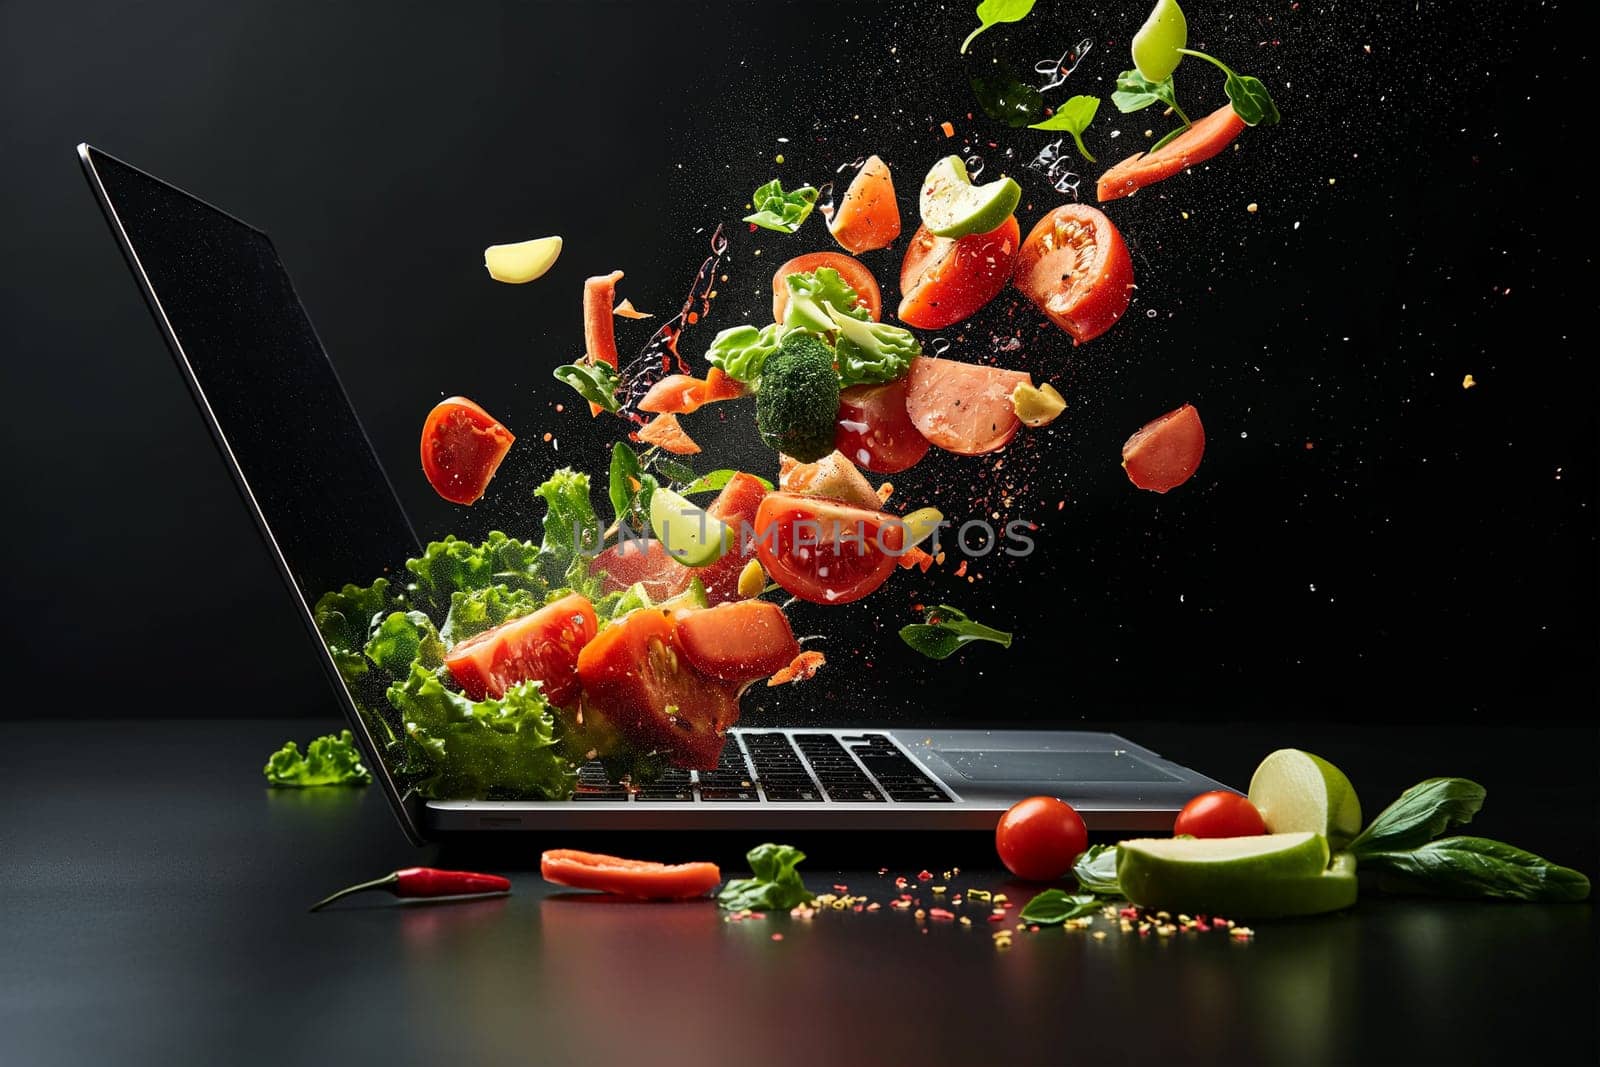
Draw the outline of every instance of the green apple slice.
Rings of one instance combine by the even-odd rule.
[[[1021,189],[1016,180],[1003,176],[990,184],[972,185],[965,165],[960,157],[952,155],[941,160],[930,170],[921,187],[919,202],[921,217],[928,229],[936,235],[951,238],[992,231],[1002,225],[1020,203]]]
[[[1326,838],[1309,832],[1222,839],[1155,839],[1124,841],[1118,847],[1117,874],[1122,891],[1133,903],[1148,909],[1162,909],[1177,913],[1219,915],[1230,918],[1275,917],[1316,914],[1348,907],[1356,900],[1355,858],[1342,852],[1329,867]]]
[[[1358,797],[1348,778],[1337,767],[1315,755],[1296,749],[1280,749],[1268,755],[1254,773],[1248,791],[1249,799],[1261,814],[1267,830],[1274,834],[1304,831],[1324,834],[1334,849],[1344,848],[1361,830],[1362,816]]]
[[[484,252],[485,266],[492,278],[505,283],[520,284],[530,282],[542,276],[554,265],[562,250],[563,240],[559,235],[515,243],[489,246]]]
[[[714,562],[727,552],[733,542],[732,529],[669,488],[658,488],[651,493],[650,514],[652,530],[668,553],[685,566],[702,567]]]

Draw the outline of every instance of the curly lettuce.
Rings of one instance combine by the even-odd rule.
[[[870,313],[858,304],[859,294],[833,268],[819,268],[811,272],[790,274],[784,278],[789,297],[783,324],[788,329],[804,329],[815,333],[830,334],[837,328],[829,312],[830,307],[849,317],[864,321],[870,319]]]
[[[451,606],[451,595],[459,590],[469,592],[498,584],[514,589],[525,589],[541,596],[546,592],[547,583],[539,562],[540,548],[532,543],[513,538],[495,530],[481,543],[477,544],[452,537],[428,544],[422,556],[408,561],[406,567],[414,578],[406,589],[412,605],[432,618],[445,617]]]
[[[810,186],[801,186],[786,193],[780,179],[773,179],[756,189],[752,197],[753,213],[744,217],[743,221],[777,232],[794,233],[811,213],[820,191]]]
[[[445,686],[437,673],[414,662],[407,678],[390,686],[387,695],[403,722],[405,763],[400,769],[420,796],[432,799],[566,799],[575,783],[573,764],[558,749],[554,719],[537,680],[509,687],[502,698],[473,701]]]
[[[372,775],[362,762],[351,731],[347,728],[337,735],[324,735],[310,742],[304,755],[292,739],[270,757],[262,770],[270,786],[280,788],[304,788],[340,785],[364,786],[371,783]]]
[[[451,604],[448,615],[438,634],[447,648],[463,640],[494,628],[506,622],[532,613],[543,605],[545,599],[525,589],[513,589],[503,585],[492,585],[482,589],[455,592],[451,596]]]
[[[912,359],[921,354],[920,342],[909,331],[888,323],[864,321],[828,305],[830,321],[838,330],[835,346],[835,366],[842,389],[861,384],[876,384],[895,380],[908,373]]]
[[[421,611],[396,611],[389,614],[374,630],[364,649],[366,657],[380,670],[397,677],[405,675],[414,661],[431,668],[442,666],[446,647],[430,618]]]
[[[753,388],[758,387],[761,371],[768,357],[777,351],[789,329],[785,324],[773,323],[759,329],[747,324],[724,329],[715,336],[706,354],[707,361],[712,365],[720,368],[727,376]]]
[[[348,682],[354,682],[367,672],[369,665],[363,653],[363,649],[378,621],[392,605],[388,580],[381,578],[366,588],[348,584],[338,591],[325,593],[317,602],[313,610],[314,621],[340,672]]]

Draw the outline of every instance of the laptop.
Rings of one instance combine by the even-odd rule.
[[[630,789],[610,780],[598,762],[582,766],[571,798],[563,801],[424,800],[407,791],[372,734],[313,621],[312,607],[323,592],[380,573],[419,553],[419,542],[270,240],[261,230],[88,144],[77,148],[86,176],[194,399],[294,599],[336,697],[382,789],[410,840],[517,830],[992,830],[1004,809],[1028,795],[1055,795],[1075,806],[1093,832],[1166,830],[1189,798],[1224,786],[1111,733],[1050,730],[885,729],[748,727],[731,729],[716,770],[672,770],[648,785]]]

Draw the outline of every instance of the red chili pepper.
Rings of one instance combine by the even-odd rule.
[[[500,876],[462,871],[451,871],[420,867],[414,867],[397,871],[378,879],[354,885],[336,892],[314,905],[310,910],[314,912],[349,895],[370,890],[383,889],[400,898],[422,898],[503,893],[510,891],[510,880]]]

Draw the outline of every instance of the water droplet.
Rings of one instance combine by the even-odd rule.
[[[1146,311],[1146,317],[1154,319],[1158,314],[1157,310],[1152,308]]]
[[[969,177],[974,181],[981,175],[985,164],[983,158],[978,155],[974,154],[967,157],[964,161]]]
[[[928,347],[934,356],[939,356],[950,350],[951,346],[951,342],[943,337],[935,337],[929,343]]]

